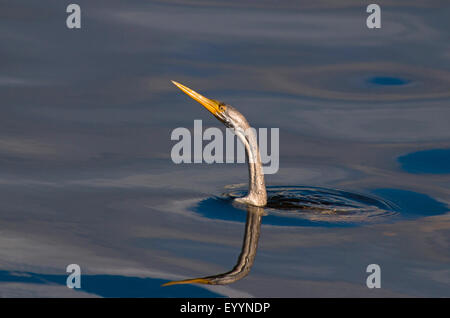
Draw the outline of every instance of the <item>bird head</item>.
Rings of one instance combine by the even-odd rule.
[[[173,81],[171,82],[190,97],[205,107],[209,111],[220,121],[227,127],[235,129],[240,128],[245,128],[249,127],[248,123],[243,115],[233,107],[222,102],[212,99],[207,98],[198,93],[191,89],[177,82]]]

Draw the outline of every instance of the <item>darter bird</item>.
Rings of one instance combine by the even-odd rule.
[[[234,200],[247,205],[247,216],[245,232],[242,246],[241,253],[236,264],[231,271],[220,274],[205,277],[169,282],[163,285],[164,286],[179,284],[197,283],[218,285],[229,284],[238,280],[246,276],[249,272],[254,262],[260,233],[261,219],[264,213],[262,207],[267,204],[267,195],[259,150],[256,137],[247,120],[240,112],[233,107],[212,99],[207,98],[187,87],[179,83],[173,81],[171,82],[189,96],[201,104],[228,128],[232,128],[234,132],[244,145],[248,161],[249,179],[249,186],[248,195]]]
[[[267,195],[264,177],[259,150],[256,137],[247,120],[238,110],[231,106],[215,100],[207,98],[187,87],[172,80],[172,83],[193,99],[197,101],[213,114],[213,115],[227,127],[232,129],[233,131],[245,146],[246,154],[248,160],[249,180],[249,187],[248,194],[241,198],[236,198],[235,201],[249,205],[260,207],[267,205]]]

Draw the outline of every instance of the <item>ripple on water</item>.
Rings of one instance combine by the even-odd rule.
[[[450,72],[441,69],[420,67],[413,65],[406,65],[395,63],[368,62],[366,63],[354,63],[308,66],[297,68],[270,68],[270,74],[264,74],[265,70],[261,70],[262,74],[258,77],[263,81],[270,81],[271,89],[280,93],[286,93],[297,95],[338,100],[371,101],[395,101],[425,99],[437,99],[450,97]]]
[[[335,227],[347,227],[379,223],[390,223],[405,219],[411,219],[445,213],[449,210],[446,205],[424,194],[398,189],[375,189],[371,195],[326,188],[299,186],[272,186],[267,188],[268,196],[268,204],[264,209],[266,214],[263,218],[263,224],[267,224],[279,226],[312,226]],[[241,222],[246,221],[245,206],[232,202],[232,199],[246,195],[246,188],[235,188],[220,197],[214,197],[203,200],[194,208],[195,212],[207,218]]]
[[[391,203],[375,196],[361,194],[345,191],[315,187],[305,187],[299,186],[281,187],[273,186],[267,188],[268,196],[268,204],[264,209],[267,214],[263,219],[264,224],[283,226],[353,226],[368,223],[388,222],[398,214],[397,207]],[[216,219],[245,222],[245,213],[241,213],[245,207],[235,203],[231,204],[231,200],[246,194],[246,189],[235,189],[219,197],[210,198],[202,201],[194,209],[203,216]]]

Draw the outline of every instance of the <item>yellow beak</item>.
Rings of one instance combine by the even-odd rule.
[[[217,116],[217,115],[220,111],[219,107],[220,105],[217,101],[210,99],[207,98],[201,95],[187,87],[177,82],[173,81],[171,82],[190,97],[195,100],[201,104],[214,115]]]

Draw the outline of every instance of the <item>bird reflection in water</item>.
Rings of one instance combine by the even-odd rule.
[[[260,233],[262,215],[264,215],[264,208],[249,205],[247,208],[247,214],[244,237],[240,255],[236,264],[230,271],[215,275],[198,278],[169,282],[162,286],[168,286],[178,284],[184,284],[195,283],[217,285],[229,284],[237,281],[245,277],[249,273],[254,262],[257,250]]]

